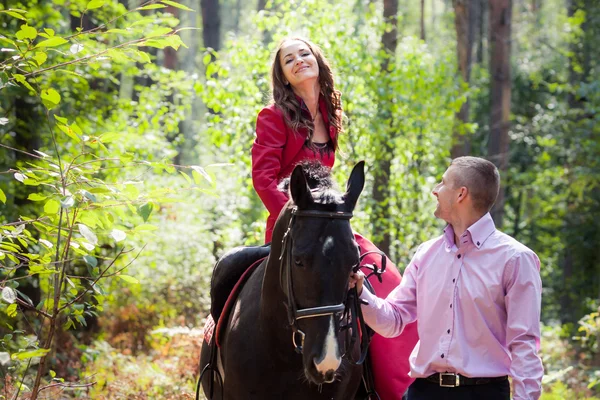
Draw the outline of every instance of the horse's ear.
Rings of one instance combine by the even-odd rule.
[[[345,204],[348,211],[353,211],[356,205],[358,198],[364,188],[365,180],[364,170],[365,162],[360,160],[354,167],[348,180],[344,197]]]
[[[313,198],[309,187],[306,180],[302,167],[298,164],[294,169],[291,175],[289,188],[291,196],[294,202],[299,208],[304,209],[308,208],[313,202]]]

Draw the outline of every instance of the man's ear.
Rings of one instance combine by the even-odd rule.
[[[469,192],[468,193],[468,188],[464,186],[462,186],[459,190],[457,202],[462,202],[467,196]]]

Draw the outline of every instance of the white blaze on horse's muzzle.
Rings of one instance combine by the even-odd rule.
[[[333,315],[330,319],[329,329],[326,337],[321,356],[319,359],[315,358],[313,360],[317,371],[322,374],[325,379],[326,383],[330,383],[334,381],[335,372],[340,366],[342,359],[340,354],[338,342]]]

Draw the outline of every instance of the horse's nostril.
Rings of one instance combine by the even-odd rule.
[[[326,382],[333,382],[334,378],[334,376],[335,372],[332,370],[330,370],[326,372],[324,376]]]

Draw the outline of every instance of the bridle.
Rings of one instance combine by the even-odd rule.
[[[293,239],[291,234],[296,218],[301,217],[350,220],[354,214],[350,212],[322,211],[314,210],[300,210],[293,206],[287,229],[282,240],[282,249],[279,259],[282,264],[280,270],[280,285],[286,296],[286,305],[289,324],[292,330],[292,342],[297,353],[302,353],[305,334],[298,326],[299,320],[333,315],[333,317],[347,322],[339,327],[339,332],[344,330],[351,332],[346,341],[346,351],[344,356],[355,364],[362,364],[366,357],[369,339],[360,307],[360,300],[355,288],[351,289],[342,303],[308,308],[298,309],[295,299],[292,276],[292,267],[293,263],[292,256]],[[360,329],[361,335],[361,353],[358,359],[353,359],[351,354]],[[385,269],[385,257],[381,267],[369,266],[381,282],[381,274]],[[360,256],[359,263],[351,268],[355,272],[361,268],[360,264],[364,257],[375,252],[369,252]],[[300,344],[297,342],[298,335]]]

